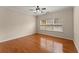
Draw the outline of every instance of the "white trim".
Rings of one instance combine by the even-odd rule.
[[[25,35],[25,34],[20,36],[8,38],[5,39],[7,40],[0,40],[0,44],[2,42],[5,42],[11,40],[17,39],[22,37],[32,35],[36,33],[31,33],[33,34]]]
[[[78,52],[79,54],[79,50],[78,45],[74,39],[73,41]]]
[[[52,36],[65,39],[70,40],[74,40],[71,38],[66,38],[62,36],[63,37],[58,36],[45,33],[41,33],[39,32],[37,33],[42,34]]]

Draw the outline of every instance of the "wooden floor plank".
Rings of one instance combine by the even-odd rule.
[[[27,36],[13,40],[11,40],[4,42],[0,43],[0,52],[3,53],[50,53],[48,52],[53,53],[76,53],[77,51],[74,44],[72,40],[64,39],[50,36],[46,35],[38,34],[33,34],[35,35]]]

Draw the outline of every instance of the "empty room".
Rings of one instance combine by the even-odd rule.
[[[78,7],[70,6],[0,6],[0,53],[78,53],[79,51],[79,35],[78,37],[79,33],[79,7],[77,6]]]

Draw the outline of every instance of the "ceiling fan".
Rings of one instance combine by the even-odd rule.
[[[30,9],[30,11],[31,11],[37,15],[42,14],[46,14],[46,8],[41,8],[38,6],[37,5],[34,9]]]

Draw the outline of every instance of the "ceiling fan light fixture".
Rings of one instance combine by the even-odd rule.
[[[37,15],[46,14],[46,8],[41,8],[38,6],[36,6],[35,11],[33,8],[33,13]]]

